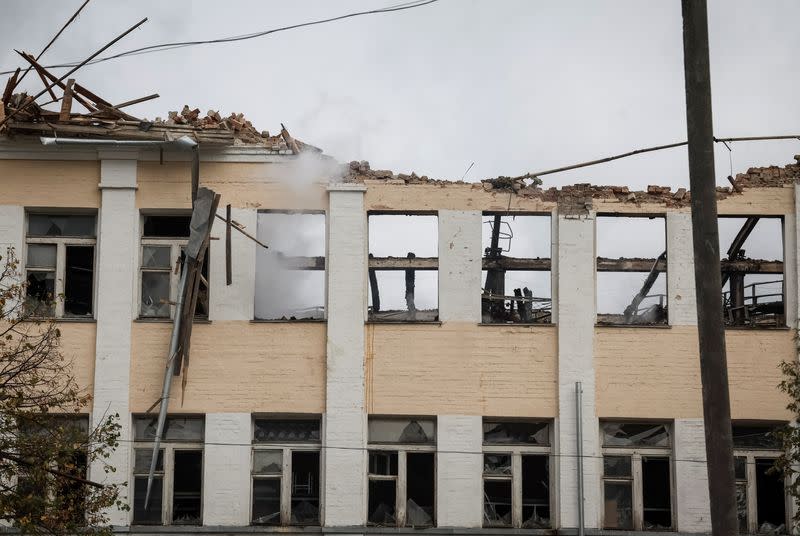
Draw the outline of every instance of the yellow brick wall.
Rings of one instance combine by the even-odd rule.
[[[557,370],[556,329],[551,326],[534,327],[522,326],[481,326],[469,323],[445,323],[441,325],[391,325],[371,324],[366,327],[366,395],[367,412],[375,414],[458,414],[498,416],[557,417]]]
[[[100,178],[100,161],[56,161],[34,160],[0,160],[0,204],[35,207],[97,208],[100,204],[100,192],[98,185]]]

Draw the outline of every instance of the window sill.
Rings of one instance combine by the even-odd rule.
[[[282,324],[293,324],[304,323],[319,324],[323,324],[327,323],[327,319],[263,319],[253,319],[249,322],[259,324],[269,324],[273,323]]]
[[[158,318],[138,317],[132,321],[136,323],[165,324],[173,324],[175,320],[167,318]],[[193,320],[193,324],[210,324],[213,322],[207,318],[201,318],[195,317]]]
[[[478,326],[489,327],[511,327],[515,326],[526,327],[554,327],[558,325],[552,322],[542,323],[525,323],[519,322],[497,323],[482,322],[477,324]]]
[[[364,323],[367,325],[433,325],[441,326],[443,321],[433,320],[368,320]]]
[[[668,324],[621,324],[599,323],[595,323],[595,328],[622,328],[629,329],[633,328],[654,329],[671,329],[672,326]]]
[[[725,326],[726,331],[789,331],[792,329],[787,326]]]
[[[37,323],[44,322],[67,323],[95,323],[98,321],[92,317],[31,317],[24,320],[23,322],[33,322]]]

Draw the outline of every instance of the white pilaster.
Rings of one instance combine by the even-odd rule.
[[[13,253],[19,263],[17,269],[20,279],[24,279],[24,268],[25,264],[24,253],[24,237],[25,233],[24,226],[24,207],[17,205],[0,205],[0,270],[4,269],[7,261],[7,255],[9,248],[13,249]],[[6,303],[6,310],[10,310],[16,305],[11,303]]]
[[[481,528],[483,519],[482,454],[482,418],[478,416],[450,415],[439,415],[437,419],[437,481],[436,485],[437,501],[437,527]]]
[[[203,524],[207,526],[244,526],[249,524],[251,451],[251,415],[247,413],[208,413],[205,417],[205,434],[203,484]]]
[[[678,460],[675,464],[675,493],[677,521],[677,531],[682,532],[703,532],[707,533],[711,532],[709,492],[706,467],[704,463],[690,463],[685,460],[706,460],[704,425],[703,419],[677,419],[674,423],[674,459]]]
[[[798,263],[800,259],[800,244],[797,239],[800,235],[800,218],[796,215],[800,214],[800,191],[796,184],[794,189],[795,197],[795,212],[785,215],[783,224],[784,234],[784,284],[786,325],[792,328],[796,328],[800,319],[800,267]]]
[[[477,323],[481,322],[481,264],[482,260],[481,245],[481,211],[471,211],[440,210],[438,214],[439,244],[439,268],[438,272],[439,290],[439,317],[443,322],[456,321]]]
[[[92,416],[94,426],[110,415],[119,414],[120,432],[120,443],[109,459],[93,463],[90,469],[91,478],[97,481],[120,484],[130,480],[130,453],[131,427],[129,405],[131,341],[131,328],[134,306],[134,285],[137,263],[137,234],[138,221],[135,203],[137,164],[136,159],[116,160],[102,159],[101,164],[101,199],[97,243],[96,315],[97,325],[93,407]],[[111,525],[127,525],[130,513],[111,509],[109,513]],[[105,473],[102,466],[106,462],[116,468],[115,472]],[[129,494],[124,490],[122,496]]]
[[[554,209],[550,215],[551,227],[551,251],[550,255],[551,259],[551,323],[558,324],[559,299],[558,282],[558,232],[559,222],[557,209]]]
[[[326,411],[323,424],[324,443],[323,458],[324,475],[323,502],[324,526],[359,526],[365,524],[366,514],[366,426],[364,369],[367,266],[367,219],[364,207],[365,186],[353,184],[340,184],[329,187],[327,283],[327,352]]]
[[[575,383],[582,382],[582,412],[585,527],[598,528],[600,519],[600,454],[598,421],[595,408],[595,375],[593,359],[593,341],[595,317],[595,222],[593,214],[589,216],[558,215],[558,274],[559,318],[558,341],[559,397],[558,436],[557,440],[560,528],[573,528],[578,526],[577,455],[577,429]]]
[[[225,223],[217,219],[212,229],[212,235],[220,238],[210,242],[209,250],[210,303],[209,320],[253,320],[254,314],[256,252],[257,244],[234,229],[231,234],[232,283],[229,287],[226,283],[225,252]],[[232,219],[245,226],[248,232],[255,237],[257,222],[257,210],[232,208]],[[224,214],[224,206],[219,212]]]
[[[667,284],[669,325],[695,326],[697,322],[692,231],[691,214],[687,212],[668,212],[666,216],[667,238]]]

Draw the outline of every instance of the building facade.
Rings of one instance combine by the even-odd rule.
[[[652,187],[646,192],[584,185],[547,190],[512,182],[448,183],[370,170],[365,164],[353,164],[340,175],[307,161],[321,158],[258,146],[201,147],[200,184],[221,194],[221,206],[231,204],[233,220],[262,241],[304,242],[306,235],[291,222],[307,216],[321,242],[288,260],[234,231],[231,240],[231,284],[226,283],[225,222],[214,224],[205,271],[205,298],[196,310],[189,367],[175,379],[150,502],[144,505],[154,434],[154,406],[160,397],[172,324],[175,290],[191,206],[190,157],[178,150],[102,144],[52,147],[18,138],[0,143],[0,246],[17,251],[32,292],[63,294],[65,299],[47,314],[56,316],[77,380],[93,394],[92,423],[111,413],[120,414],[123,437],[111,460],[115,474],[90,466],[89,478],[126,483],[130,511],[111,512],[113,525],[138,532],[253,531],[364,533],[395,532],[402,526],[430,532],[464,533],[573,530],[579,525],[579,466],[582,470],[584,524],[590,530],[710,532],[688,193]],[[798,164],[751,170],[719,195],[719,216],[775,223],[778,256],[753,264],[741,253],[727,259],[726,336],[742,529],[749,532],[769,531],[787,522],[793,510],[779,477],[764,476],[777,452],[765,433],[793,418],[779,389],[781,361],[797,359],[798,279]],[[652,238],[666,254],[604,256],[598,236],[625,243],[641,224],[656,221],[664,232]],[[275,273],[301,271],[321,302],[303,312],[280,313],[279,300],[293,298],[294,290]],[[599,308],[612,273],[638,274],[630,293]],[[434,254],[379,253],[416,236],[434,243]],[[381,218],[408,217],[409,227],[396,227],[378,243]],[[745,278],[766,273],[780,290],[765,293]],[[532,272],[539,287],[512,289],[515,272]],[[519,228],[525,216],[537,220],[529,237],[495,227]],[[630,217],[628,231],[602,235],[598,226],[616,223]],[[433,232],[415,232],[415,218],[427,219]],[[271,222],[283,218],[293,226],[271,234]],[[537,255],[511,256],[535,242]]]

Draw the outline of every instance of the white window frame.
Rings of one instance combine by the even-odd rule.
[[[745,458],[746,462],[746,472],[744,480],[736,478],[736,483],[746,482],[748,534],[758,534],[757,484],[756,486],[757,475],[757,471],[755,463],[756,458],[774,460],[778,458],[783,454],[780,450],[751,448],[749,449],[735,448],[733,454],[735,458]],[[791,527],[792,504],[790,496],[784,491],[784,499],[785,517],[784,522],[787,527]],[[786,486],[789,482],[784,477],[784,485]]]
[[[482,473],[481,490],[484,494],[484,481],[511,481],[512,517],[511,525],[492,525],[487,523],[485,517],[485,495],[481,501],[483,528],[522,528],[524,521],[522,511],[522,457],[526,455],[547,456],[549,487],[549,510],[551,529],[555,526],[554,522],[556,490],[555,481],[555,470],[552,455],[552,446],[517,444],[511,444],[505,445],[489,443],[483,443],[483,454],[498,454],[511,456],[511,467],[512,471],[510,475],[495,475]],[[481,462],[482,469],[484,466],[484,459],[482,455]],[[552,426],[550,426],[550,434],[552,434]]]
[[[274,443],[268,442],[254,443],[251,454],[251,465],[249,515],[250,525],[259,526],[296,526],[300,527],[307,526],[320,526],[322,522],[322,484],[321,480],[322,472],[321,446],[319,442]],[[300,524],[291,524],[292,473],[292,452],[314,452],[320,454],[320,471],[318,476],[319,494],[319,516],[317,525]],[[257,523],[253,520],[253,507],[254,481],[259,480],[274,480],[280,478],[280,523],[277,525]],[[280,477],[276,474],[255,473],[255,453],[259,451],[280,451],[282,455],[282,471]]]
[[[204,447],[202,442],[169,442],[161,441],[159,449],[164,451],[163,456],[163,472],[156,471],[155,475],[160,475],[162,479],[162,496],[161,525],[190,526],[199,526],[203,525],[204,497],[204,487],[205,483],[203,479],[204,467],[201,467],[201,484],[200,519],[197,524],[172,523],[173,509],[174,465],[174,456],[176,451],[200,451],[202,455],[202,465],[205,465]],[[136,450],[147,450],[152,452],[155,444],[151,441],[134,441],[131,465],[133,478],[131,484],[131,523],[137,526],[158,526],[153,524],[137,522],[133,519],[133,499],[135,491],[136,477],[148,476],[149,472],[136,472],[135,463],[135,456]]]
[[[645,446],[629,447],[603,446],[603,434],[601,421],[600,442],[602,449],[602,456],[627,456],[631,458],[631,477],[625,477],[605,476],[604,462],[601,458],[601,504],[605,503],[605,482],[631,482],[632,496],[632,507],[633,527],[629,529],[607,528],[604,511],[602,518],[602,530],[620,530],[645,531],[643,524],[643,491],[642,458],[647,456],[667,458],[669,464],[670,508],[671,527],[667,531],[676,531],[676,500],[673,449],[672,445],[673,437],[673,429],[671,424],[654,422],[653,426],[664,425],[669,435],[670,447],[649,447]]]
[[[438,522],[437,486],[438,462],[436,455],[438,436],[438,425],[436,417],[400,417],[394,416],[388,417],[376,415],[375,420],[418,421],[428,421],[433,423],[434,429],[434,435],[430,443],[416,443],[374,442],[368,440],[368,452],[365,460],[366,466],[366,485],[365,510],[367,514],[366,526],[377,526],[369,523],[369,481],[395,481],[395,512],[396,526],[400,528],[412,528],[406,524],[407,484],[407,453],[432,453],[434,462],[433,517],[430,528],[436,527]],[[382,475],[370,473],[369,454],[373,452],[397,452],[397,475]]]
[[[54,294],[54,318],[74,318],[78,319],[85,318],[95,318],[95,303],[94,296],[96,292],[97,238],[97,214],[91,214],[95,219],[95,237],[67,236],[29,236],[29,215],[34,214],[41,214],[48,215],[52,213],[26,212],[25,239],[26,248],[24,254],[25,277],[26,281],[30,272],[55,272]],[[92,311],[91,317],[71,316],[64,316],[64,300],[60,297],[64,296],[65,286],[66,262],[66,246],[94,246],[93,254]],[[56,245],[56,266],[52,269],[41,267],[28,267],[27,250],[28,245]],[[90,214],[64,214],[64,216],[85,216]]]

